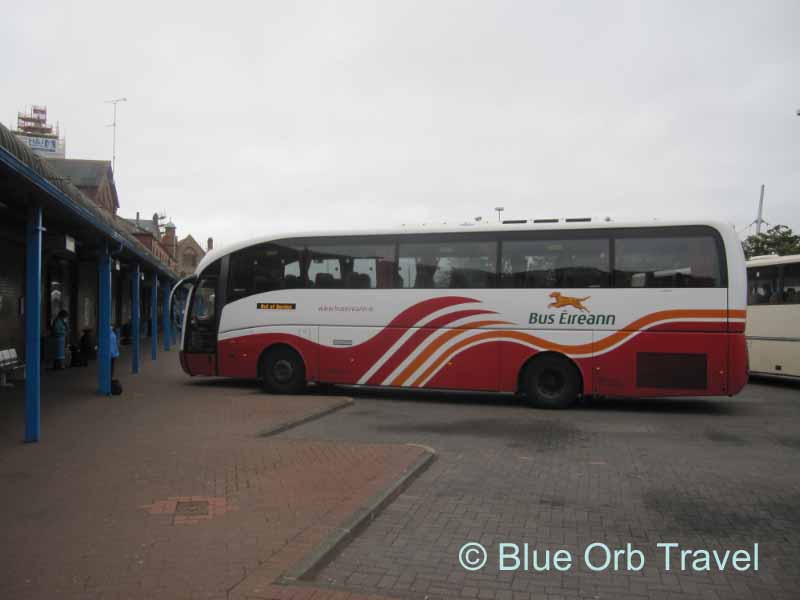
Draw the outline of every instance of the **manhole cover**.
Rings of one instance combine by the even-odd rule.
[[[180,516],[205,516],[209,514],[209,505],[208,501],[179,501],[176,506],[174,514]]]
[[[237,510],[236,506],[228,503],[225,497],[195,496],[183,496],[179,497],[170,497],[166,499],[155,501],[151,504],[142,506],[150,515],[168,515],[172,517],[171,523],[175,525],[189,525],[198,523],[221,516],[232,510]]]

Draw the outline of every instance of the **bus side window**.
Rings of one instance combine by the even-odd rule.
[[[800,303],[800,263],[785,264],[783,268],[783,302],[787,304],[796,304]]]
[[[309,280],[314,288],[333,288],[340,287],[341,279],[341,266],[338,259],[313,257],[309,266],[308,273]]]
[[[615,239],[615,255],[614,276],[615,286],[624,288],[639,287],[655,288],[722,287],[719,256],[715,240],[710,236],[666,236],[664,237],[624,237]]]
[[[345,238],[333,238],[309,244],[308,248],[311,258],[307,276],[313,287],[320,288],[365,289],[385,289],[393,287],[393,274],[396,270],[394,259],[394,244],[379,243],[371,244],[358,241],[350,241]]]
[[[267,243],[244,249],[236,252],[231,255],[229,266],[229,281],[227,303],[255,294],[282,289],[305,287],[305,281],[301,272],[300,259],[300,252],[277,243]]]
[[[747,269],[748,277],[748,305],[773,304],[784,302],[778,286],[779,280],[778,266],[766,266],[764,267],[752,267]]]
[[[590,239],[552,240],[521,240],[503,241],[502,246],[501,273],[501,286],[507,288],[583,288],[608,287],[610,270],[609,251],[609,242],[607,238]]]
[[[400,256],[398,262],[398,287],[403,288],[414,288],[416,283],[417,273],[416,259],[412,257],[408,257]]]
[[[399,247],[399,262],[402,287],[420,289],[479,289],[495,287],[496,273],[496,241],[472,241],[448,240],[444,237],[441,241],[401,243]]]

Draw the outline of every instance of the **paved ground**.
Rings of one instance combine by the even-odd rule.
[[[22,446],[19,392],[0,394],[0,598],[237,598],[338,600],[389,597],[417,599],[728,598],[795,598],[800,587],[800,471],[800,387],[757,383],[733,400],[596,401],[569,412],[534,411],[509,397],[358,392],[351,406],[275,436],[260,437],[258,432],[338,405],[349,391],[334,396],[268,397],[248,383],[188,380],[176,368],[174,354],[154,365],[145,359],[141,377],[124,376],[125,396],[107,399],[87,392],[86,373],[71,371],[47,374],[42,444]],[[386,488],[422,451],[408,442],[434,447],[439,458],[310,581],[287,585],[272,583],[315,548],[368,498]],[[584,547],[598,540],[616,548],[629,542],[645,553],[647,564],[641,572],[594,573],[579,564],[567,572],[499,572],[495,556],[498,542],[529,543],[532,549],[568,549],[580,564]],[[679,542],[683,548],[734,549],[760,544],[758,573],[716,572],[700,573],[666,572],[654,551],[657,542]],[[460,546],[474,540],[488,548],[491,557],[484,569],[470,574],[457,563]]]
[[[367,499],[380,492],[421,455],[422,449],[404,445],[293,440],[259,435],[265,429],[342,404],[347,398],[316,395],[297,397],[266,396],[251,384],[190,380],[180,373],[174,352],[155,363],[145,359],[140,377],[124,376],[125,364],[119,366],[126,393],[118,397],[97,396],[88,369],[45,374],[41,443],[21,445],[21,390],[0,394],[0,598],[181,598],[290,597],[293,589],[268,585],[305,556]]]
[[[317,576],[316,585],[423,599],[449,598],[546,599],[577,598],[797,598],[800,584],[800,387],[752,384],[736,399],[704,400],[598,401],[569,412],[533,411],[512,400],[488,396],[408,396],[357,394],[354,407],[289,432],[291,438],[381,442],[414,441],[437,449],[438,460]],[[580,562],[586,545],[599,541],[618,548],[629,542],[644,552],[648,563],[640,573],[594,573],[579,565],[565,573],[499,572],[495,547],[501,540],[543,549],[568,549]],[[760,547],[760,572],[740,574],[734,571],[692,573],[666,572],[654,550],[657,542],[679,542],[682,548],[728,549]],[[458,549],[467,541],[483,542],[492,557],[483,570],[470,574],[458,565]]]

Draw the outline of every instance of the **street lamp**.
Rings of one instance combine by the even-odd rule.
[[[117,113],[117,104],[120,102],[126,102],[128,98],[122,97],[114,99],[105,101],[105,103],[109,103],[113,105],[113,121],[111,125],[107,125],[113,128],[112,156],[112,171],[115,171],[116,140],[116,133],[117,121],[116,117]]]
[[[501,222],[501,214],[504,210],[504,207],[500,206],[501,207],[495,207],[495,209],[494,209],[498,214],[498,222]]]

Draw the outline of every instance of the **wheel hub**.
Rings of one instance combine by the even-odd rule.
[[[275,362],[272,370],[274,379],[280,383],[286,383],[291,380],[294,370],[290,361],[282,359]]]
[[[541,373],[537,379],[537,390],[540,395],[552,398],[558,396],[563,390],[565,383],[564,377],[562,373],[556,370],[548,369]]]

